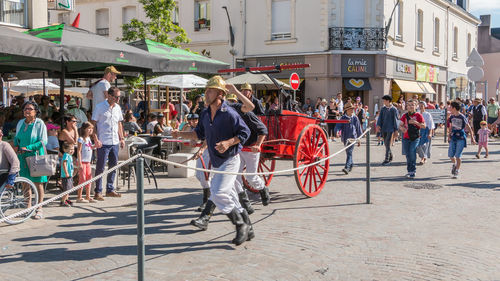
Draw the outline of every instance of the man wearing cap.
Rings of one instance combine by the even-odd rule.
[[[113,66],[109,66],[105,68],[103,78],[93,85],[90,89],[87,95],[87,98],[92,99],[92,109],[95,109],[97,105],[107,99],[107,92],[111,85],[110,83],[114,82],[116,80],[117,74],[122,74]]]
[[[78,106],[75,100],[72,98],[68,103],[68,113],[74,115],[77,120],[77,127],[80,129],[83,123],[88,121],[88,119],[86,115]]]
[[[480,98],[475,98],[473,104],[472,111],[472,120],[474,133],[476,142],[478,142],[479,138],[478,132],[481,128],[480,123],[482,120],[486,121],[487,113],[486,109],[482,104],[482,99]]]
[[[264,115],[265,113],[264,109],[259,99],[258,99],[253,95],[253,91],[251,85],[248,83],[244,83],[246,84],[243,84],[240,90],[243,95],[250,100],[251,100],[254,106],[253,113],[257,115]]]
[[[173,138],[181,137],[194,140],[206,140],[212,166],[215,171],[235,172],[239,171],[240,161],[239,153],[243,147],[240,143],[246,142],[250,135],[250,131],[238,113],[224,101],[223,97],[228,92],[238,92],[234,85],[228,84],[219,76],[214,76],[207,83],[205,96],[208,107],[201,114],[198,125],[193,132],[186,132],[172,131]],[[210,186],[211,194],[209,202],[213,202],[222,213],[227,215],[236,228],[236,236],[232,242],[237,246],[254,237],[253,229],[247,211],[240,205],[235,187],[236,175],[218,173],[213,175]]]

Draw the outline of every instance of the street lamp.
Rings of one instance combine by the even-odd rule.
[[[234,63],[234,57],[236,53],[236,51],[234,48],[234,40],[235,42],[234,34],[230,18],[228,11],[227,6],[222,6],[222,9],[224,9],[226,13],[228,20],[229,26],[230,40],[231,48],[230,53],[232,56],[232,62],[233,68],[234,68],[235,61]]]

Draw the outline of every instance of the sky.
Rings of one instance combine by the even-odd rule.
[[[500,27],[500,0],[470,0],[469,4],[470,12],[478,18],[480,15],[491,14],[491,27],[495,28],[496,27]]]

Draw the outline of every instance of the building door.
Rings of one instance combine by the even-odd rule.
[[[344,27],[365,27],[365,11],[366,5],[365,0],[344,0]]]

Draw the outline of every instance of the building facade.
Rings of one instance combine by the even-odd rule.
[[[258,66],[295,63],[309,63],[311,67],[297,71],[301,78],[299,98],[328,98],[340,92],[349,97],[358,97],[373,110],[375,104],[380,104],[382,95],[391,94],[395,100],[401,95],[407,98],[416,94],[434,100],[441,101],[457,96],[457,91],[466,92],[466,87],[459,87],[454,82],[457,78],[466,76],[467,68],[465,62],[471,49],[477,46],[477,26],[480,21],[468,12],[468,1],[456,0],[245,0],[236,1],[219,0],[180,0],[173,20],[184,28],[191,41],[186,47],[219,60],[227,62],[234,66]],[[67,22],[73,19],[77,12],[81,13],[80,27],[113,38],[120,37],[122,24],[135,17],[141,20],[145,19],[144,13],[137,1],[129,0],[101,1],[97,0],[76,0],[76,10],[67,16]],[[291,71],[274,75],[280,79],[287,80]],[[234,32],[234,43],[230,40],[229,21]],[[64,19],[64,15],[50,16],[60,22]]]
[[[48,19],[47,15],[48,5],[48,1],[32,0],[0,0],[0,25],[11,27],[15,29],[26,29],[42,27],[48,25]]]
[[[495,97],[498,102],[498,100],[500,77],[500,64],[498,63],[500,60],[500,28],[491,28],[491,15],[483,15],[480,17],[482,22],[478,29],[479,36],[478,51],[482,56],[485,63],[483,67],[484,73],[484,81],[477,84],[477,91],[485,93],[485,99],[489,99],[491,97]],[[484,91],[486,87],[487,91]]]

